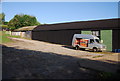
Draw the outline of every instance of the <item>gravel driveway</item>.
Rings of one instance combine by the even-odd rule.
[[[38,51],[46,52],[59,54],[62,55],[60,54],[65,55],[67,55],[77,57],[88,58],[98,56],[102,56],[105,54],[100,54],[92,53],[84,51],[79,50],[75,50],[70,47],[67,47],[63,45],[53,44],[45,42],[30,40],[21,39],[17,38],[11,38],[14,40],[21,41],[23,42],[17,42],[17,44],[15,43],[11,43],[11,46],[16,47],[19,49],[26,49]]]
[[[3,79],[25,79],[97,79],[101,77],[99,75],[100,71],[106,71],[110,72],[116,71],[117,67],[117,65],[116,64],[112,64],[100,61],[95,61],[93,57],[101,57],[105,56],[104,54],[92,53],[84,51],[79,50],[75,50],[65,46],[54,44],[47,43],[45,42],[30,40],[16,38],[12,38],[13,41],[14,39],[14,42],[5,44],[3,46]],[[98,68],[98,70],[93,70],[96,68]],[[94,67],[94,68],[91,67],[95,66]],[[108,68],[110,69],[105,69]],[[95,65],[96,64],[98,65]],[[112,68],[112,71],[111,70]]]

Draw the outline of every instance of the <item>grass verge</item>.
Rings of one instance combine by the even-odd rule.
[[[119,54],[111,51],[107,51],[97,52],[93,52],[88,50],[88,52],[93,53],[104,54]]]
[[[12,42],[12,40],[7,37],[9,37],[20,38],[20,36],[12,36],[8,34],[5,33],[5,31],[0,31],[0,44],[5,43]]]

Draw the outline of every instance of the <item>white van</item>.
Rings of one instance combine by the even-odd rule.
[[[94,51],[94,52],[101,51],[105,51],[106,50],[106,46],[103,44],[101,43],[103,42],[100,42],[99,38],[93,35],[85,34],[74,34],[72,41],[72,46],[76,49],[82,48]]]

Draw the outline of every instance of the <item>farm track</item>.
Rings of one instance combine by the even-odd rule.
[[[111,72],[115,72],[117,68],[118,59],[117,58],[118,54],[108,55],[110,54],[105,55],[105,54],[92,53],[84,51],[78,50],[77,51],[68,47],[62,45],[52,44],[44,42],[39,41],[29,40],[17,38],[10,38],[15,41],[14,42],[3,44],[2,50],[3,52],[3,56],[2,54],[3,60],[3,78],[7,78],[8,79],[12,78],[16,79],[96,79],[100,78],[99,73],[100,71]],[[106,58],[109,57],[111,58]]]

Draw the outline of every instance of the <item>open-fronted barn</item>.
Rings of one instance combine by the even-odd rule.
[[[27,38],[31,39],[32,35],[32,30],[36,27],[38,26],[25,26],[27,27],[23,27],[13,30],[15,31],[10,32],[12,31],[10,31],[5,32],[11,35],[18,36],[25,38]]]
[[[67,45],[71,45],[73,35],[76,34],[90,34],[94,35],[98,37],[105,42],[102,42],[107,46],[107,50],[110,51],[117,49],[120,49],[120,27],[118,23],[119,22],[119,18],[114,18],[116,19],[106,19],[100,20],[86,21],[74,22],[66,23],[52,24],[42,25],[35,27],[32,31],[32,39],[37,40],[49,42],[58,44]]]

